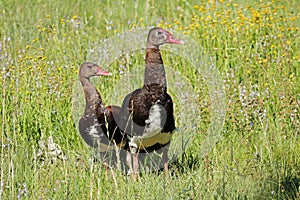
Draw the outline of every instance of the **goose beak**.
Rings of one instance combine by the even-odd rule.
[[[184,42],[183,41],[176,39],[173,35],[169,33],[167,36],[166,43],[178,44],[182,44],[183,46]]]
[[[112,74],[110,72],[102,70],[103,69],[99,67],[97,73],[97,75],[104,76],[111,76]]]

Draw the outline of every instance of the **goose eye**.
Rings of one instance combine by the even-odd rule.
[[[156,33],[156,37],[161,37],[163,33],[164,32],[158,31]]]
[[[90,65],[88,65],[88,68],[92,68],[92,66]]]

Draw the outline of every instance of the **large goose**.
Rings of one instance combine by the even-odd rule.
[[[144,84],[141,89],[137,89],[126,96],[122,104],[122,110],[120,126],[128,136],[130,151],[133,156],[133,166],[132,168],[134,175],[137,174],[139,166],[138,161],[138,153],[145,152],[157,151],[158,153],[162,153],[162,157],[165,173],[168,174],[168,148],[175,125],[173,111],[173,104],[171,96],[167,92],[167,84],[164,66],[160,51],[159,46],[166,43],[177,44],[183,44],[183,42],[173,37],[171,33],[161,28],[154,28],[149,31],[146,46],[146,64],[144,76]]]

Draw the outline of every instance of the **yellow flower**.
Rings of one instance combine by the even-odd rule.
[[[33,43],[37,42],[39,39],[40,38],[36,38],[32,40]]]
[[[292,60],[293,59],[294,60],[298,60],[300,58],[297,56],[293,56]]]

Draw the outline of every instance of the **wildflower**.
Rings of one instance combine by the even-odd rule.
[[[33,43],[37,42],[39,39],[40,38],[36,38],[32,40]]]
[[[163,27],[163,24],[162,23],[158,23],[157,26],[159,27]]]

